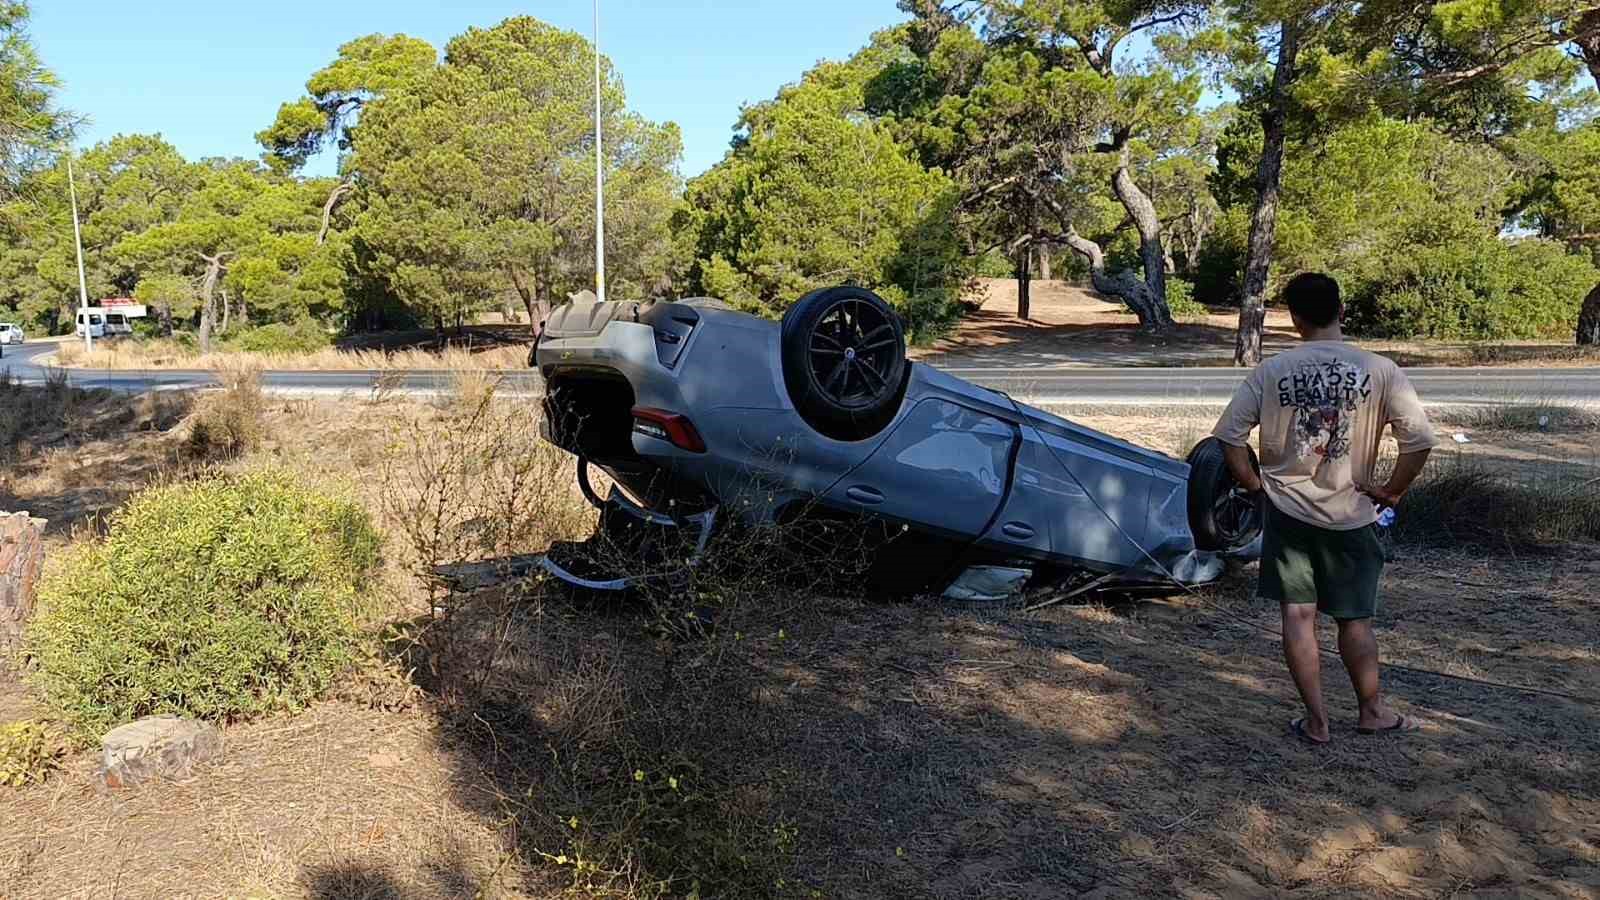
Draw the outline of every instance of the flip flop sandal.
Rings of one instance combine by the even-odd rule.
[[[1317,747],[1325,746],[1331,743],[1331,740],[1318,740],[1311,736],[1305,729],[1305,719],[1303,717],[1294,719],[1290,723],[1290,728],[1292,733],[1302,741],[1310,745]]]
[[[1363,735],[1379,735],[1400,734],[1418,730],[1419,726],[1412,720],[1397,714],[1397,720],[1393,725],[1381,728],[1368,728],[1356,727],[1356,733]]]

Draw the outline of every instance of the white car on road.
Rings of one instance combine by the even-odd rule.
[[[8,323],[0,322],[0,344],[6,345],[23,343],[25,339],[25,335],[21,327],[13,323]]]

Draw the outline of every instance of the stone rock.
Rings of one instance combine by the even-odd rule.
[[[23,629],[33,609],[35,584],[43,558],[43,536],[46,520],[33,518],[25,512],[13,513],[0,513],[0,656],[19,645]]]
[[[173,715],[162,715],[143,718],[114,729],[102,738],[102,762],[96,778],[103,787],[113,789],[135,785],[157,778],[177,778],[189,775],[196,766],[220,755],[222,748],[221,733],[210,724]]]

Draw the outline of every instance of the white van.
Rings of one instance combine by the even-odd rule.
[[[85,318],[88,318],[88,327],[91,337],[117,337],[131,334],[133,330],[127,312],[121,309],[110,309],[98,307],[89,307],[78,312],[76,334],[83,337],[85,330]]]
[[[10,323],[0,322],[0,345],[20,344],[24,342],[25,336],[22,328],[14,323]]]
[[[106,334],[105,314],[101,311],[92,308],[88,310],[80,310],[77,314],[75,333],[80,337],[86,334],[93,338],[103,338]]]

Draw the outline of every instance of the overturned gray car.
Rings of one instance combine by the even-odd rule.
[[[880,592],[962,591],[998,571],[1035,584],[1072,580],[1108,587],[1204,583],[1221,575],[1224,556],[1257,553],[1262,519],[1258,501],[1238,492],[1214,440],[1205,440],[1183,461],[1130,444],[907,359],[903,323],[885,302],[867,289],[847,285],[813,292],[795,302],[780,323],[741,313],[709,298],[653,303],[574,301],[554,310],[529,357],[545,378],[544,438],[577,456],[579,486],[602,512],[601,529],[674,528],[700,550],[718,528],[757,527],[809,515],[873,523],[886,535],[865,584]],[[543,567],[570,584],[592,589],[624,589],[638,573],[599,570],[552,552]],[[614,485],[604,499],[592,487],[591,466],[604,471]]]

